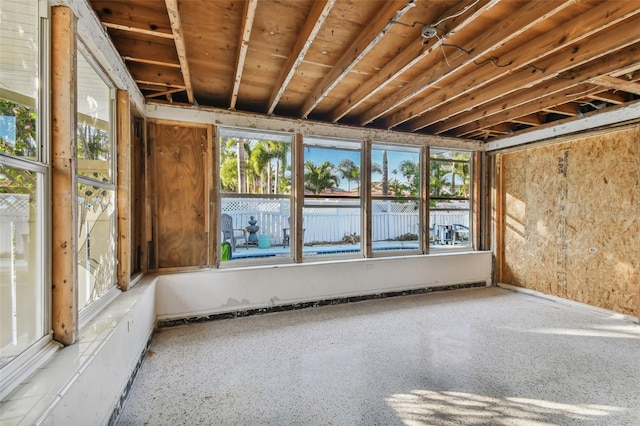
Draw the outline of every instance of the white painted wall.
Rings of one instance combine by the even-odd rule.
[[[492,259],[490,252],[463,252],[401,257],[318,262],[287,265],[275,265],[178,273],[159,276],[156,289],[156,310],[159,320],[164,320],[220,313],[336,298],[476,282],[491,284]]]
[[[74,371],[65,385],[51,404],[41,420],[33,423],[48,425],[99,425],[106,424],[127,384],[145,346],[155,327],[156,321],[154,304],[155,286],[155,278],[150,277],[144,279],[130,290],[121,294],[91,321],[84,332],[81,330],[79,343],[62,349],[57,356],[61,358],[66,356],[65,351],[73,352],[81,349],[85,332],[90,347],[95,346],[91,353],[85,353],[72,362],[64,362],[65,369]],[[89,336],[93,328],[107,324],[92,346]]]

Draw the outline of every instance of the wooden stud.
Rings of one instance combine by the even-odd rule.
[[[52,246],[51,250],[52,270],[52,326],[55,340],[65,345],[71,345],[76,341],[78,333],[77,259],[77,233],[76,226],[78,218],[77,191],[77,159],[76,118],[77,112],[76,95],[77,91],[76,78],[76,20],[72,11],[67,7],[57,6],[51,8],[51,124],[52,214]]]
[[[212,125],[208,129],[207,133],[208,141],[208,170],[207,174],[208,178],[208,204],[209,224],[208,228],[210,237],[209,240],[209,262],[210,266],[219,267],[221,255],[220,244],[220,227],[219,220],[221,212],[220,209],[220,187],[219,183],[220,175],[220,165],[218,152],[217,131],[217,127]]]
[[[391,26],[411,9],[415,6],[413,0],[388,0],[369,26],[367,27],[345,52],[329,72],[306,99],[301,110],[300,116],[306,118],[311,111],[331,92],[364,56],[371,51],[374,47],[384,36]]]
[[[498,154],[493,156],[492,194],[492,231],[493,229],[492,247],[495,259],[495,263],[494,278],[497,282],[501,282],[503,278],[504,250],[504,200],[506,196],[504,192],[502,165],[502,155]]]
[[[361,162],[360,183],[360,189],[362,218],[361,233],[363,241],[364,251],[364,257],[369,258],[373,257],[372,240],[372,213],[371,176],[371,164],[372,142],[369,138],[363,142]]]
[[[131,183],[131,158],[132,154],[131,133],[131,110],[129,94],[125,91],[117,90],[117,116],[116,120],[117,156],[117,227],[118,231],[117,246],[117,286],[125,292],[129,287],[131,271],[132,223],[131,224],[132,215],[131,199],[133,195]]]
[[[272,114],[281,97],[303,60],[307,52],[324,23],[336,0],[321,0],[315,1],[289,57],[281,72],[275,85],[268,104],[267,114]]]
[[[481,246],[481,233],[483,228],[481,224],[482,194],[482,187],[481,183],[482,173],[483,172],[481,166],[484,153],[476,151],[472,153],[471,163],[472,181],[471,207],[472,213],[471,233],[472,237],[472,245],[474,250],[479,250]]]
[[[242,29],[240,33],[239,47],[235,65],[234,80],[231,100],[230,101],[230,109],[235,110],[237,100],[245,62],[247,53],[256,10],[258,2],[258,0],[246,0],[243,14]]]
[[[292,171],[294,179],[293,196],[293,209],[290,226],[294,234],[290,236],[293,249],[293,262],[300,263],[303,259],[303,216],[304,194],[304,154],[303,135],[297,132],[294,137],[294,144],[292,148]]]
[[[182,25],[178,7],[178,0],[165,0],[165,2],[170,21],[181,69],[189,103],[194,104],[194,97],[191,80],[189,65],[187,60],[185,43]]]
[[[421,148],[420,157],[420,174],[421,178],[420,189],[420,201],[421,221],[422,225],[421,232],[421,250],[423,254],[429,254],[430,250],[430,230],[431,226],[430,219],[430,190],[429,186],[430,178],[430,149],[427,145]]]

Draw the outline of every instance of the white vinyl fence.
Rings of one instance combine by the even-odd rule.
[[[346,235],[361,235],[361,213],[358,201],[333,200],[317,201],[310,207],[303,208],[304,243],[342,241]],[[257,233],[269,235],[272,244],[282,244],[283,228],[289,228],[290,206],[289,200],[278,199],[238,198],[222,198],[221,212],[231,215],[233,222],[233,228],[242,229],[248,227],[251,215],[257,221],[256,225],[260,227]],[[416,202],[374,201],[372,205],[372,233],[373,241],[391,240],[407,234],[418,234],[420,220]],[[438,229],[438,225],[447,225],[460,224],[469,227],[469,210],[461,210],[461,205],[457,203],[456,208],[430,211],[430,224],[433,229]],[[439,205],[438,210],[447,207]]]

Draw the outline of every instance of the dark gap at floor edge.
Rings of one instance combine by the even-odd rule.
[[[389,292],[339,298],[323,299],[324,300],[297,303],[245,310],[182,318],[178,319],[158,321],[157,328],[163,328],[228,319],[279,312],[283,312],[308,308],[350,303],[362,301],[404,296],[447,291],[472,288],[487,287],[486,282],[473,282],[475,283],[458,284],[454,285],[430,287],[400,291]]]

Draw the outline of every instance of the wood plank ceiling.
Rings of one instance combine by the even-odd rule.
[[[354,125],[490,141],[562,120],[575,120],[635,102],[640,98],[640,0],[264,0],[91,0],[92,5],[148,102],[172,102]]]

